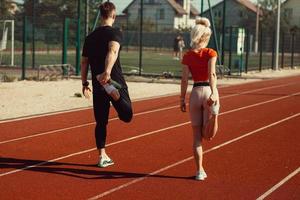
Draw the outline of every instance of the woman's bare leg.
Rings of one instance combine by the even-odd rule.
[[[210,115],[208,120],[206,124],[204,125],[203,130],[203,138],[208,139],[206,140],[211,140],[216,134],[218,130],[218,115],[213,115],[215,114],[211,115]]]
[[[201,126],[193,126],[193,150],[196,167],[196,170],[199,171],[203,169],[202,163],[203,159],[202,139],[201,132],[202,132],[201,128],[202,130]]]

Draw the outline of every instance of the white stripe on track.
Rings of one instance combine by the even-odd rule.
[[[41,136],[55,133],[73,129],[80,128],[87,126],[93,125],[96,123],[94,122],[90,122],[92,123],[87,123],[80,125],[73,126],[65,128],[59,129],[54,130],[36,134],[22,137],[8,140],[2,141],[1,140],[0,145],[3,144],[16,141],[32,138]],[[237,96],[253,92],[255,92],[270,89],[281,87],[283,87],[295,84],[296,83],[288,83],[290,84],[285,84],[274,86],[267,87],[258,89],[251,90],[244,92],[229,95],[221,96],[220,99],[225,99],[225,98]],[[177,105],[175,106],[173,106],[159,109],[147,111],[139,113],[134,114],[134,116],[137,116],[151,113],[168,110],[171,109],[180,107]],[[108,120],[111,121],[119,119],[117,118],[112,118]],[[0,123],[1,125],[1,121]]]
[[[0,174],[0,177],[11,174],[19,172],[25,170],[29,169],[42,165],[52,162],[56,162],[56,161],[60,160],[74,156],[90,152],[96,150],[96,148],[92,148],[86,150],[71,154],[61,157],[50,160],[33,165],[27,166],[23,168],[15,170],[10,171],[5,173]],[[190,124],[190,121],[186,122],[168,127],[161,129],[153,131],[143,134],[135,136],[125,139],[108,144],[107,146],[110,146],[128,141],[130,141],[139,138],[157,133],[163,131],[175,128],[189,124]],[[222,115],[234,112],[234,111],[238,111],[251,107],[251,105],[243,107],[241,107],[224,113],[219,114]],[[265,102],[261,102],[259,105],[262,105]],[[282,97],[278,98],[276,99],[282,99]],[[265,103],[267,103],[270,101],[266,101]],[[288,96],[292,96],[294,95],[290,95]],[[258,104],[254,104],[252,105],[256,105]]]
[[[191,160],[193,160],[193,156],[192,156],[172,164],[165,167],[152,172],[142,177],[138,178],[126,183],[113,188],[100,194],[93,197],[89,198],[89,200],[95,200],[103,197],[113,193],[134,184],[142,181],[151,176],[156,175],[162,172],[179,165]],[[233,139],[221,144],[207,150],[203,152],[205,154],[214,151],[230,144],[238,141],[244,138],[249,136],[266,129],[272,127],[289,120],[297,117],[300,116],[300,112],[296,114],[278,121],[268,125],[255,130],[247,133],[234,139]]]
[[[89,122],[91,123],[86,123],[81,125],[73,126],[65,128],[59,129],[54,130],[41,133],[27,136],[22,137],[8,140],[2,141],[1,140],[0,145],[3,144],[16,141],[22,140],[30,138],[32,138],[45,135],[51,134],[68,130],[85,127],[88,126],[93,125],[96,123],[94,122]],[[175,106],[173,106],[162,108],[149,111],[142,112],[134,114],[134,116],[136,116],[148,114],[156,112],[169,110],[175,108],[179,108],[179,106],[177,105]],[[120,118],[115,117],[108,120],[111,121],[117,120]]]
[[[295,176],[299,173],[300,173],[300,167],[297,168],[299,169],[297,169],[290,174],[275,185],[266,192],[256,199],[258,200],[262,200],[264,199],[280,187],[284,184],[289,180]]]

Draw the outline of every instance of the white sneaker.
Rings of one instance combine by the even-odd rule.
[[[206,177],[207,179],[207,175],[205,171],[204,170],[200,170],[199,173],[198,171],[195,177],[196,180],[201,180],[201,181],[205,180]]]
[[[101,157],[98,164],[98,167],[104,168],[114,164],[113,160],[109,158],[103,158]]]

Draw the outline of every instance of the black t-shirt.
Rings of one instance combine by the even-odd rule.
[[[94,31],[86,37],[83,48],[82,56],[88,57],[89,63],[91,67],[92,76],[93,90],[95,91],[100,90],[104,90],[100,83],[96,80],[96,76],[104,72],[105,68],[105,60],[108,52],[108,48],[109,42],[114,41],[118,42],[121,46],[122,42],[122,34],[120,30],[109,26],[100,26]],[[112,69],[111,78],[119,83],[124,87],[127,88],[125,80],[122,74],[122,70],[120,62],[120,51],[118,57]]]

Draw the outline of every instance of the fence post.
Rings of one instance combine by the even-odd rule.
[[[81,1],[83,0],[78,0],[77,13],[77,26],[76,43],[76,75],[78,76],[80,72],[80,57],[81,41],[81,13],[80,15],[81,7]]]
[[[228,65],[229,69],[229,75],[231,75],[231,71],[232,67],[231,68],[232,56],[232,43],[233,37],[232,39],[233,35],[233,28],[234,27],[230,26],[229,39],[229,61]]]
[[[35,3],[36,0],[33,0],[32,3],[32,69],[36,68],[35,67],[35,29],[36,10],[35,12],[36,8]]]
[[[263,33],[262,27],[260,30],[259,43],[259,48],[260,46],[259,50],[260,48],[259,64],[259,70],[261,73],[262,69],[262,59],[263,47],[262,43]]]
[[[63,47],[62,62],[63,64],[67,64],[67,51],[68,43],[69,27],[69,18],[65,18],[64,20],[63,27]]]
[[[26,61],[26,51],[27,35],[27,18],[24,14],[23,23],[23,40],[22,55],[22,75],[21,79],[23,80],[25,79],[25,75]]]
[[[295,44],[295,33],[292,33],[292,45],[291,60],[291,68],[294,68],[294,58]]]
[[[246,53],[245,68],[245,73],[248,73],[248,62],[249,58],[250,44],[250,34],[249,29],[246,29]]]
[[[274,61],[275,57],[275,34],[273,31],[272,38],[272,55],[271,66],[274,71],[275,69],[275,65]]]
[[[285,33],[286,32],[282,31],[282,41],[281,46],[282,44],[281,49],[281,55],[282,53],[281,58],[281,67],[283,70],[284,66],[284,58],[285,48],[284,50],[285,44],[285,40],[284,42],[285,37]]]

